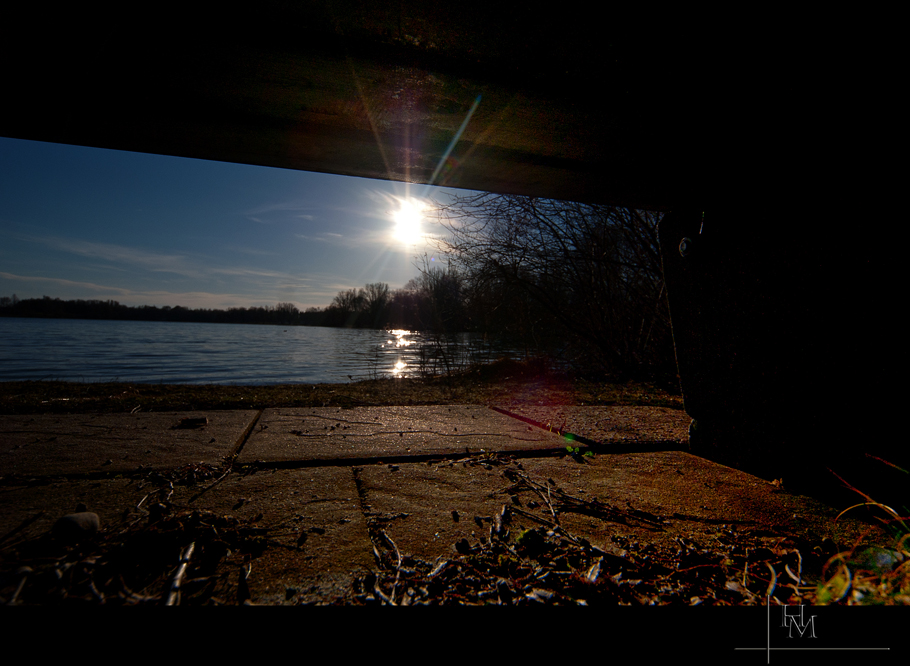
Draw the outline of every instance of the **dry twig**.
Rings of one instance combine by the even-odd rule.
[[[180,563],[175,573],[171,582],[170,589],[166,605],[169,606],[179,604],[179,598],[180,586],[195,547],[195,542],[191,542],[182,553],[180,559]]]

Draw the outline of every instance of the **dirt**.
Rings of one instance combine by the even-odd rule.
[[[615,383],[582,379],[538,369],[531,364],[503,361],[447,377],[378,379],[341,384],[294,384],[258,386],[236,385],[41,382],[29,381],[0,383],[0,414],[79,413],[92,412],[177,411],[256,409],[284,407],[363,406],[467,404],[514,406],[602,405],[659,406],[679,410],[683,408],[681,395],[647,382]]]

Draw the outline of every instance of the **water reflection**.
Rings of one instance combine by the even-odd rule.
[[[404,378],[440,374],[465,368],[470,364],[513,354],[507,349],[490,347],[477,335],[440,336],[405,330],[338,329],[314,327],[282,328],[256,325],[0,318],[0,381],[53,379],[75,381],[122,381],[178,383],[255,384],[337,382],[385,377]]]
[[[371,356],[369,378],[388,377],[412,377],[444,374],[466,368],[469,364],[489,361],[504,355],[509,355],[509,351],[489,345],[482,337],[465,333],[441,336],[422,332],[399,329],[383,331],[384,341],[366,354]],[[368,378],[360,374],[359,379]]]
[[[393,329],[384,331],[393,337],[380,345],[380,351],[387,349],[401,350],[406,348],[411,347],[417,343],[419,334],[417,332],[403,329]],[[396,353],[394,361],[390,368],[389,373],[393,378],[399,378],[412,376],[416,373],[411,372],[409,365],[400,353]]]
[[[412,336],[416,334],[413,331],[396,329],[387,331],[387,332],[396,338],[388,341],[388,344],[398,347],[408,346],[413,344],[415,340],[408,339],[408,336]]]

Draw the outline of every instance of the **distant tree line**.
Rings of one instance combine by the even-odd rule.
[[[301,311],[292,303],[281,302],[273,306],[219,309],[193,309],[180,306],[126,306],[114,300],[63,300],[46,296],[42,298],[20,299],[16,296],[0,298],[0,316],[38,318],[152,321],[324,326],[354,328],[396,328],[447,333],[470,330],[470,318],[466,316],[458,279],[450,272],[435,268],[412,280],[403,288],[392,291],[386,283],[370,283],[359,289],[343,290],[336,295],[330,305],[324,308],[314,307]]]
[[[367,328],[398,328],[446,334],[473,330],[473,318],[469,315],[464,298],[462,281],[454,270],[435,267],[430,268],[424,267],[419,277],[412,279],[401,289],[390,291],[388,285],[381,283],[366,284],[364,288],[339,292],[328,307],[318,312],[322,317],[322,325]],[[305,314],[317,314],[316,309],[310,309]]]
[[[275,306],[221,309],[193,309],[180,306],[126,306],[114,300],[64,300],[48,297],[29,299],[18,299],[15,295],[11,297],[0,297],[0,316],[17,317],[72,319],[97,319],[153,321],[223,323],[236,323],[293,325],[300,323],[298,309],[292,303],[279,303]]]

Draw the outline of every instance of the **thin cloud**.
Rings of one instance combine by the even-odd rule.
[[[260,269],[238,268],[228,268],[224,269],[211,269],[209,272],[213,274],[238,276],[245,277],[261,277],[272,278],[291,281],[297,283],[306,283],[307,279],[296,275],[275,271]]]
[[[312,221],[317,218],[313,215],[302,211],[312,211],[315,207],[308,205],[303,205],[298,202],[279,202],[281,203],[266,204],[247,211],[244,214],[248,219],[259,224],[270,224],[281,219],[286,219],[287,214],[297,213],[293,218],[300,218]]]
[[[195,278],[201,277],[202,273],[188,263],[189,259],[185,256],[177,254],[161,254],[119,245],[78,240],[56,237],[29,237],[28,240],[46,245],[58,250],[81,256],[104,260],[115,263],[127,264],[132,267],[141,267],[154,272],[167,272]]]
[[[272,251],[234,245],[228,245],[221,248],[226,251],[235,252],[256,256],[268,256],[270,257],[281,256],[279,252]]]
[[[27,282],[50,283],[63,287],[70,288],[79,288],[102,292],[109,292],[121,295],[129,295],[134,293],[127,289],[112,287],[86,282],[75,281],[56,278],[50,278],[38,276],[23,276],[4,272],[0,272],[0,278],[11,280]]]
[[[345,237],[342,234],[327,232],[313,236],[302,234],[293,234],[298,238],[306,241],[325,242],[339,242],[343,241]]]

